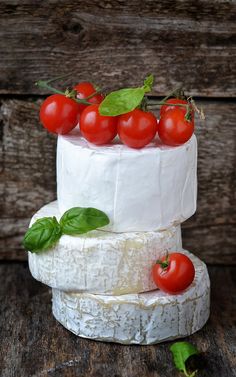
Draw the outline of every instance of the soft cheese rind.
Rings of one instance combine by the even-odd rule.
[[[151,344],[186,336],[198,331],[206,322],[209,316],[210,296],[210,286],[208,274],[205,264],[195,257],[191,256],[196,268],[196,277],[190,288],[183,293],[178,295],[169,295],[157,290],[150,292],[139,294],[133,294],[117,296],[106,296],[102,295],[67,293],[53,289],[53,314],[58,321],[69,330],[79,336],[104,341],[115,342],[127,344]]]
[[[115,232],[146,231],[161,230],[184,221],[192,215],[196,209],[197,180],[196,176],[197,156],[197,143],[194,134],[188,142],[181,146],[175,147],[164,146],[156,141],[139,150],[130,148],[117,142],[106,146],[96,146],[81,138],[77,128],[67,135],[58,136],[57,157],[57,189],[59,208],[61,213],[74,206],[89,207],[95,207],[105,212],[110,217],[110,223],[107,229]]]
[[[47,251],[37,254],[28,253],[29,267],[34,278],[52,287],[66,291],[99,293],[106,294],[116,294],[137,293],[151,290],[156,288],[151,276],[151,268],[155,261],[168,251],[182,250],[180,226],[173,227],[165,231],[155,232],[142,232],[114,233],[101,231],[97,230],[77,237],[73,236],[62,236],[57,245]],[[53,216],[60,217],[57,202],[53,202],[40,209],[31,220],[31,224],[41,217]]]

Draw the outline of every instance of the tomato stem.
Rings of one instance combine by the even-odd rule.
[[[172,91],[159,102],[155,103],[154,103],[151,105],[145,105],[150,109],[155,109],[157,105],[159,108],[159,106],[166,105],[166,102],[169,98],[174,97],[181,99],[187,99],[185,95],[184,96],[184,92],[180,86]],[[188,108],[189,105],[187,104],[172,104],[171,102],[171,106],[178,106]]]
[[[179,87],[177,88],[172,91],[165,97],[161,100],[161,102],[165,102],[171,97],[175,97],[181,99],[186,99],[186,95],[185,97],[184,92],[181,87]]]
[[[205,120],[205,115],[202,108],[198,108],[196,105],[195,101],[193,100],[192,96],[188,97],[187,98],[182,88],[180,87],[181,88],[177,88],[171,92],[159,102],[155,103],[155,102],[151,104],[145,103],[145,110],[151,109],[150,110],[158,108],[158,107],[163,105],[167,105],[166,101],[170,98],[172,97],[176,97],[176,98],[185,100],[189,103],[185,104],[172,104],[171,102],[171,106],[177,106],[184,107],[188,110],[187,111],[185,115],[185,119],[190,122],[191,122],[192,118],[192,110],[194,110],[198,115],[201,120]]]
[[[188,105],[186,114],[185,115],[185,119],[189,122],[191,122],[192,118],[192,111],[191,106]]]
[[[159,260],[156,261],[156,264],[159,264],[162,268],[163,269],[167,269],[169,265],[168,255],[166,259],[166,260],[163,261]]]
[[[191,105],[193,109],[199,116],[201,120],[205,120],[205,116],[204,112],[202,108],[198,108],[196,105],[196,104],[193,98],[191,97],[193,96],[191,96],[187,98],[188,102],[190,102]]]
[[[90,95],[84,98],[86,100],[87,100],[95,96],[96,95],[101,93],[102,91],[102,89],[99,89],[97,90]]]
[[[147,105],[147,108],[150,109],[154,109],[159,107],[160,106],[164,105],[168,105],[167,103],[162,101],[160,102],[158,102],[151,105]],[[183,104],[175,104],[169,103],[171,104],[168,104],[172,106],[178,106],[187,108],[190,106],[186,104],[187,105]]]
[[[46,81],[48,84],[62,79],[63,78],[70,76],[71,76],[75,73],[71,72],[70,73],[58,76],[54,78],[47,80]]]
[[[65,93],[53,87],[48,84],[48,81],[46,81],[40,80],[36,82],[35,85],[41,88],[47,89],[53,92],[53,93],[65,95]]]
[[[75,102],[84,104],[89,105],[91,105],[91,103],[87,101],[85,100],[87,99],[80,99],[76,98],[76,91],[72,90],[73,91],[69,91],[68,89],[64,92],[57,89],[47,83],[53,81],[51,80],[48,81],[40,80],[36,82],[35,85],[41,88],[47,89],[52,92],[54,93],[63,95],[74,100]],[[52,80],[55,81],[55,79]]]

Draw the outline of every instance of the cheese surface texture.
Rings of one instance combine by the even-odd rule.
[[[130,293],[137,293],[152,290],[156,288],[151,275],[151,269],[156,260],[165,255],[167,251],[177,251],[182,250],[181,234],[180,225],[172,227],[165,231],[155,232],[139,232],[115,233],[99,230],[94,231],[78,236],[71,236],[63,235],[59,241],[52,249],[36,254],[28,252],[29,267],[34,278],[52,287],[66,291],[98,293],[116,295]],[[45,206],[35,214],[31,221],[31,225],[38,219],[42,217],[55,216],[59,221],[60,217],[57,202],[55,201]]]
[[[162,230],[182,222],[194,214],[196,207],[197,185],[196,169],[197,165],[197,143],[194,135],[186,144],[176,147],[169,147],[156,141],[141,149],[132,149],[116,141],[112,145],[98,146],[91,144],[81,137],[77,128],[67,135],[59,135],[57,150],[57,193],[60,213],[63,213],[70,208],[78,206],[83,207],[92,207],[102,210],[108,215],[110,222],[106,229],[115,232],[146,231]]]
[[[190,335],[200,329],[206,322],[209,316],[210,286],[208,274],[205,264],[195,257],[187,253],[194,262],[196,273],[194,281],[186,291],[178,295],[169,295],[157,290],[145,293],[114,296],[95,295],[86,293],[67,293],[53,288],[53,314],[58,321],[69,330],[79,336],[103,341],[116,342],[126,344],[152,344],[160,342]]]

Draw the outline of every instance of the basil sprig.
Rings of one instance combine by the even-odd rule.
[[[109,224],[109,219],[107,215],[103,212],[97,209],[93,208],[85,208],[75,207],[65,212],[60,221],[61,226],[63,234],[72,235],[77,235],[82,234],[106,225]]]
[[[102,102],[99,107],[99,113],[104,116],[116,116],[127,113],[133,110],[138,107],[141,103],[144,97],[145,93],[151,91],[154,80],[154,76],[150,75],[144,80],[144,84],[142,87],[121,89],[117,91],[112,92],[106,96]]]
[[[24,237],[23,242],[25,249],[33,253],[39,253],[47,250],[53,247],[59,240],[63,234],[70,235],[79,235],[104,226],[109,224],[109,218],[105,213],[97,209],[93,208],[74,207],[64,213],[59,223],[55,217],[45,217],[37,220],[27,231]]]
[[[197,370],[191,373],[188,372],[186,368],[186,363],[188,359],[192,356],[200,354],[199,353],[199,352],[195,346],[188,342],[177,342],[173,344],[172,344],[170,348],[171,351],[173,356],[174,362],[176,367],[179,371],[183,372],[186,377],[193,377],[197,374]]]
[[[60,238],[62,234],[61,227],[56,218],[54,217],[43,217],[45,218],[38,219],[31,227],[26,233],[24,237],[23,244],[25,248],[33,253],[37,253],[42,250],[46,250],[53,246]]]

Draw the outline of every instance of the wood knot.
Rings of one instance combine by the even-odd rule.
[[[64,24],[62,27],[62,28],[64,32],[68,32],[76,34],[79,34],[83,29],[83,28],[80,23],[79,23],[75,21],[69,21],[69,22]]]

